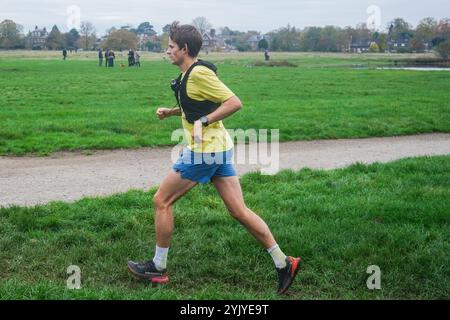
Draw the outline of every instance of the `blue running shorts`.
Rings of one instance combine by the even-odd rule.
[[[212,177],[218,176],[219,177],[228,177],[237,175],[232,163],[233,159],[233,149],[224,152],[206,153],[201,153],[195,152],[185,147],[176,163],[172,167],[175,172],[180,172],[182,178],[205,184],[210,182]]]

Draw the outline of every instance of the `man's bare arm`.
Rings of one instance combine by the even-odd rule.
[[[218,107],[215,111],[208,115],[207,114],[208,122],[209,124],[222,120],[228,117],[234,113],[242,108],[242,104],[238,97],[234,96],[222,103],[222,105]]]
[[[180,116],[181,114],[181,109],[178,107],[174,107],[176,108],[158,108],[156,112],[157,117],[161,120],[162,120],[171,116]]]
[[[172,116],[181,116],[182,112],[181,114],[181,109],[178,107],[171,109],[170,114]]]
[[[207,116],[208,120],[208,125],[213,123],[224,119],[242,108],[242,104],[240,100],[235,96],[234,96],[227,100],[213,112]],[[193,138],[196,143],[200,143],[202,140],[202,124],[200,120],[198,120],[194,123]]]

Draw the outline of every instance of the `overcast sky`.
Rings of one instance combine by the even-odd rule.
[[[394,17],[402,17],[415,26],[422,18],[430,16],[439,19],[446,17],[450,18],[450,0],[334,0],[213,0],[127,0],[123,1],[101,0],[0,0],[0,21],[11,19],[24,26],[25,33],[36,26],[51,28],[55,23],[61,31],[68,31],[70,27],[77,24],[77,19],[73,9],[68,11],[71,6],[78,6],[81,16],[79,20],[92,22],[99,34],[103,34],[106,30],[113,26],[119,27],[128,24],[136,27],[140,22],[149,21],[159,34],[163,26],[175,20],[179,20],[183,23],[190,23],[195,17],[202,16],[206,17],[216,29],[227,26],[234,30],[246,31],[253,30],[267,32],[289,24],[297,27],[334,25],[343,27],[348,25],[354,26],[371,18],[384,28]],[[367,9],[373,5],[377,6],[381,10],[373,10],[368,14]]]

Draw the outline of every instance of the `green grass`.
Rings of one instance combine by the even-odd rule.
[[[285,59],[300,66],[296,68],[249,67],[261,57],[254,55],[210,55],[204,58],[217,62],[221,79],[240,97],[244,104],[244,109],[224,121],[227,128],[280,129],[281,141],[400,135],[434,132],[450,132],[450,73],[380,70],[372,68],[378,65],[391,63],[393,56],[362,55],[274,54],[274,59]],[[171,132],[181,126],[180,119],[176,117],[163,121],[157,120],[154,114],[157,106],[171,106],[175,103],[168,82],[178,74],[178,69],[154,55],[143,59],[142,69],[98,68],[95,60],[89,55],[63,61],[56,57],[45,59],[41,56],[27,58],[9,53],[0,55],[0,155],[48,154],[62,150],[111,149],[178,144],[170,140]],[[371,67],[363,70],[349,68],[358,64]],[[126,56],[118,58],[118,62],[125,62]]]
[[[348,168],[329,171],[310,170],[284,171],[275,176],[264,176],[254,173],[243,176],[241,180],[247,205],[266,220],[285,252],[291,255],[299,255],[305,260],[304,269],[286,297],[275,296],[276,277],[270,257],[242,227],[230,217],[211,185],[197,187],[175,204],[175,232],[169,256],[170,283],[166,286],[153,288],[148,283],[137,281],[126,272],[127,259],[146,259],[152,256],[154,248],[154,229],[151,199],[155,190],[148,192],[133,191],[104,198],[85,199],[71,204],[57,202],[31,208],[0,208],[0,298],[5,299],[435,299],[450,298],[450,156],[406,159],[387,164],[356,164]],[[82,273],[82,290],[76,291],[65,290],[66,268],[73,264],[80,266]],[[382,271],[381,290],[371,291],[366,288],[366,268],[371,265],[378,265]]]

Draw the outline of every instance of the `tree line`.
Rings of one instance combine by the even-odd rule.
[[[74,49],[79,49],[90,50],[97,49],[98,39],[95,27],[89,22],[82,22],[78,30],[74,28],[66,33],[61,32],[55,24],[52,28],[45,39],[45,42],[35,47],[29,41],[31,36],[23,33],[23,27],[11,20],[5,20],[0,23],[0,49],[43,49],[44,47],[49,50]],[[143,35],[149,37],[156,35],[152,25],[148,22],[143,22],[136,28],[124,28],[117,29],[114,27],[107,31],[107,35],[100,47],[109,47],[115,50],[124,50],[130,48],[137,48],[139,40],[137,35]]]
[[[362,47],[367,46],[370,52],[387,52],[393,49],[400,53],[416,52],[420,53],[433,49],[443,52],[443,57],[448,58],[448,49],[450,45],[450,19],[446,18],[439,21],[433,18],[429,17],[421,20],[415,28],[402,18],[395,18],[384,31],[375,31],[368,28],[366,24],[360,24],[355,27],[347,27],[343,28],[334,26],[316,27],[308,27],[301,30],[289,25],[268,33],[258,42],[258,49],[269,49],[273,51],[302,52],[347,52],[352,51],[352,47]],[[251,50],[248,39],[260,33],[256,31],[245,32],[233,31],[226,27],[222,31],[222,35],[227,38],[226,42],[235,46],[238,50],[243,51]]]
[[[369,29],[366,24],[360,24],[355,27],[347,27],[343,28],[334,26],[298,28],[289,25],[270,32],[264,35],[257,31],[242,32],[225,27],[216,35],[221,38],[225,44],[240,51],[246,51],[268,49],[272,51],[337,52],[348,52],[357,47],[367,47],[372,52],[382,52],[391,51],[395,46],[395,52],[422,52],[434,49],[440,52],[444,58],[448,58],[448,53],[450,46],[450,19],[446,18],[439,20],[429,17],[421,20],[415,28],[402,18],[397,18],[390,22],[385,30],[379,31]],[[137,28],[125,27],[118,29],[111,27],[100,47],[118,50],[124,50],[130,48],[137,48],[140,42],[142,49],[160,51],[164,49],[168,41],[169,23],[164,27],[161,34],[157,34],[150,22],[142,22]],[[66,33],[61,33],[55,24],[45,41],[45,48],[52,50],[56,50],[64,48],[73,48],[94,49],[99,44],[94,25],[88,22],[83,22],[79,30],[73,29]],[[23,27],[10,20],[4,20],[0,25],[0,49],[20,49],[27,48],[27,38],[23,31]],[[212,25],[205,17],[198,17],[192,22],[202,33],[210,31]],[[258,38],[258,43],[256,47],[250,43]],[[144,36],[145,42],[141,43]]]

